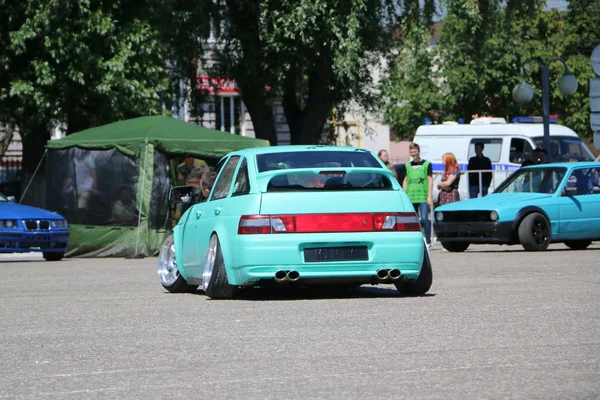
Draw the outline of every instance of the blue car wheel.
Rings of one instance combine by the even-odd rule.
[[[540,213],[531,213],[525,217],[519,226],[518,233],[519,240],[526,251],[542,251],[547,249],[551,241],[550,234],[550,224],[544,215]]]

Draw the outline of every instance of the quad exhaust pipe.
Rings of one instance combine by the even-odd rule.
[[[282,270],[278,270],[275,274],[274,278],[277,283],[291,283],[295,282],[300,278],[300,274],[297,271],[293,270],[286,271]]]
[[[383,281],[390,280],[394,281],[400,279],[401,275],[401,273],[399,269],[395,268],[393,269],[381,269],[377,270],[376,275],[379,280]]]

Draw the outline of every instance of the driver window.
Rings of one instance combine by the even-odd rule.
[[[212,191],[212,195],[210,200],[215,200],[223,198],[227,196],[233,180],[233,176],[240,157],[238,156],[232,156],[224,166],[222,171],[219,176]]]
[[[533,151],[533,149],[529,142],[524,139],[516,138],[512,138],[511,140],[509,160],[512,163],[520,164],[527,159],[531,158]]]
[[[594,189],[593,178],[594,173],[596,169],[584,169],[580,168],[574,170],[568,178],[566,187],[574,189],[573,188],[577,190],[577,195],[583,195],[592,194]]]

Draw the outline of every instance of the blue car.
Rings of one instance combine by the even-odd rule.
[[[69,228],[66,219],[55,213],[39,208],[16,204],[0,192],[0,253],[42,252],[45,259],[49,261],[57,261],[63,258],[69,236]]]
[[[541,251],[547,249],[550,243],[562,242],[571,249],[586,249],[594,240],[600,240],[600,162],[573,162],[565,163],[543,164],[521,168],[509,177],[491,194],[484,197],[447,204],[436,208],[434,230],[443,247],[452,252],[461,252],[467,249],[471,243],[504,244],[521,244],[527,251]]]
[[[162,248],[158,262],[158,273],[161,284],[170,292],[185,292],[201,286],[207,296],[218,299],[232,298],[237,288],[246,286],[331,284],[355,287],[365,284],[394,284],[402,295],[417,296],[427,292],[433,282],[429,255],[414,208],[389,169],[370,151],[344,147],[312,146],[278,146],[237,151],[224,157],[216,167],[217,178],[207,200],[192,205],[183,215]],[[194,187],[178,187],[171,190],[170,201],[190,203],[194,197]]]

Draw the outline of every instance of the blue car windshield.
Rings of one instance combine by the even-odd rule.
[[[261,154],[257,155],[258,172],[262,172],[280,169],[322,168],[342,168],[359,167],[382,168],[381,165],[371,153],[364,151],[322,151],[306,151],[284,152]]]
[[[512,175],[497,188],[493,193],[546,193],[551,194],[556,192],[566,174],[566,168],[562,167],[555,167],[551,168],[523,168],[519,170]]]
[[[579,137],[561,136],[551,136],[550,139],[552,158],[553,163],[554,162],[585,161],[593,161],[595,157],[584,142]],[[544,148],[544,142],[543,137],[535,137],[533,139],[537,147]]]

